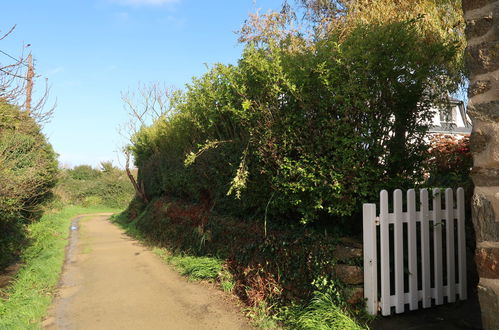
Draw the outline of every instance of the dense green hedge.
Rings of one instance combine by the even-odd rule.
[[[56,199],[64,205],[78,205],[86,207],[104,206],[114,208],[122,208],[126,207],[134,195],[134,190],[124,170],[115,167],[109,162],[103,162],[100,169],[95,169],[88,165],[80,165],[70,169],[62,169],[60,175],[59,182],[54,191]]]
[[[223,210],[224,214],[264,217],[290,222],[300,220],[304,223],[325,219],[336,221],[355,218],[363,202],[374,201],[380,189],[405,188],[424,181],[428,144],[424,138],[433,117],[431,105],[445,101],[441,98],[457,88],[459,73],[453,63],[457,50],[455,43],[436,37],[428,38],[420,32],[418,20],[383,24],[359,25],[345,37],[334,34],[313,41],[301,40],[299,36],[288,39],[248,44],[237,65],[217,65],[187,86],[187,92],[173,100],[174,113],[160,118],[149,127],[144,127],[134,137],[132,149],[147,195],[151,198],[166,195],[196,201],[202,195],[211,200],[216,210]]]
[[[58,171],[56,156],[52,148],[40,130],[40,126],[27,114],[15,107],[0,100],[0,269],[14,259],[25,238],[24,226],[31,221],[36,220],[41,216],[41,205],[51,198],[51,189],[56,183]]]

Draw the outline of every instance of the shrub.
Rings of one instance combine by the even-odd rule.
[[[72,169],[68,169],[68,173],[73,179],[78,180],[90,180],[95,179],[99,177],[101,173],[96,169],[95,169],[88,165],[78,165],[80,166],[76,166]]]
[[[89,197],[85,197],[82,203],[82,206],[85,207],[89,207],[103,205],[102,200],[100,197],[96,196],[87,196]]]
[[[59,183],[54,191],[55,196],[60,200],[66,204],[89,206],[105,206],[115,208],[124,208],[132,199],[134,195],[133,187],[125,173],[125,171],[115,167],[109,162],[104,162],[101,169],[95,169],[88,165],[81,165],[71,169],[64,169],[61,171]]]
[[[23,243],[25,235],[24,228],[25,224],[38,220],[42,212],[41,205],[51,199],[51,188],[55,185],[58,173],[56,155],[40,130],[40,126],[27,114],[18,108],[0,100],[0,247],[0,269],[15,258]]]
[[[248,44],[237,66],[217,65],[199,79],[194,79],[183,96],[175,101],[173,114],[159,118],[149,127],[144,127],[134,136],[132,149],[139,171],[139,181],[143,182],[148,196],[152,198],[165,195],[198,201],[203,191],[208,191],[216,210],[233,215],[267,216],[286,222],[300,220],[304,223],[325,219],[332,220],[353,219],[359,214],[362,202],[375,200],[380,189],[407,188],[422,180],[422,171],[413,170],[423,166],[428,155],[425,136],[430,126],[433,113],[430,106],[443,101],[441,96],[457,87],[454,69],[449,63],[456,53],[455,45],[436,38],[430,41],[422,36],[414,20],[381,25],[359,25],[343,39],[333,33],[309,46],[290,48],[285,40],[259,45]]]
[[[448,134],[436,134],[431,137],[429,153],[430,157],[426,166],[428,172],[427,177],[427,185],[435,187],[449,187],[453,188],[462,187],[468,192],[472,187],[472,183],[470,175],[471,169],[473,165],[473,159],[470,151],[469,136],[458,137]]]

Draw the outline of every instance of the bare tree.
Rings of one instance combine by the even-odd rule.
[[[120,149],[124,153],[125,159],[125,170],[135,190],[137,196],[144,202],[148,202],[143,183],[135,178],[130,168],[131,148],[133,136],[142,128],[163,117],[166,117],[174,111],[174,104],[173,100],[179,95],[179,91],[175,88],[169,87],[159,83],[148,83],[150,84],[139,83],[136,90],[129,90],[121,93],[123,104],[128,116],[128,120],[118,128],[118,132],[126,142]]]
[[[13,104],[26,111],[37,123],[42,124],[50,120],[56,107],[56,103],[47,109],[46,105],[49,95],[49,90],[48,81],[45,77],[45,87],[43,93],[36,102],[33,102],[32,94],[34,89],[35,79],[41,78],[35,74],[35,68],[31,52],[26,56],[24,53],[25,49],[30,46],[30,44],[23,46],[21,53],[17,58],[0,49],[0,53],[11,60],[11,63],[5,64],[0,60],[0,100],[8,103]],[[6,33],[0,35],[0,42],[8,37],[15,29],[17,25],[13,25]]]
[[[21,55],[18,59],[12,56],[0,49],[1,53],[9,58],[15,62],[8,64],[4,64],[0,61],[0,99],[10,103],[16,100],[21,93],[24,88],[23,66],[26,65],[24,57]],[[2,35],[1,33],[0,40],[1,41],[8,37],[14,30],[16,26],[14,25],[12,28]]]

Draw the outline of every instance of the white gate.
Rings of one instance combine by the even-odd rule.
[[[454,206],[453,190],[448,187],[445,191],[445,205],[443,209],[440,189],[432,189],[432,204],[430,209],[428,189],[420,189],[419,211],[416,207],[416,194],[414,189],[408,190],[404,212],[403,195],[399,188],[393,192],[393,212],[389,213],[389,196],[386,190],[380,192],[380,212],[378,217],[376,213],[376,204],[363,204],[364,295],[367,300],[367,311],[371,314],[377,314],[379,309],[383,315],[391,315],[391,307],[395,307],[395,313],[404,313],[405,304],[409,304],[409,310],[418,310],[420,300],[422,308],[443,304],[445,296],[447,302],[456,302],[456,293],[461,300],[467,299],[466,271],[464,189],[457,188],[456,208]]]

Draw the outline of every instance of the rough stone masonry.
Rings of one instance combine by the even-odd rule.
[[[482,316],[483,328],[488,329],[499,329],[499,0],[463,0],[462,4],[466,23],[466,36],[468,43],[466,53],[470,81],[468,110],[473,123],[473,129],[471,137],[471,146],[474,162],[472,173],[475,189],[472,205],[473,222],[475,227],[477,244],[475,258],[480,279],[478,286],[478,292]]]

